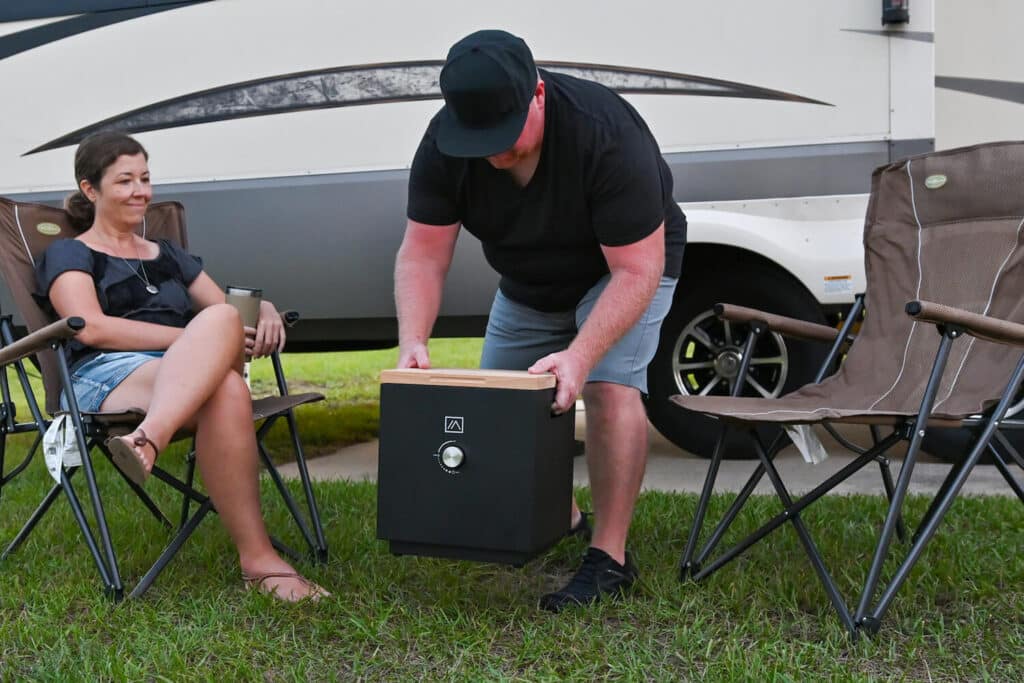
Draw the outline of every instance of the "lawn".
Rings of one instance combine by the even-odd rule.
[[[326,565],[301,564],[301,569],[335,593],[322,603],[287,606],[242,590],[230,543],[215,519],[206,522],[145,597],[114,606],[99,591],[95,573],[66,504],[60,501],[22,549],[0,565],[0,680],[580,680],[1020,680],[1024,654],[1024,506],[1010,497],[960,500],[895,602],[876,638],[851,642],[834,614],[794,534],[787,527],[703,584],[678,583],[675,566],[695,504],[695,496],[646,492],[639,501],[631,541],[643,576],[640,590],[627,600],[555,616],[536,610],[536,597],[564,582],[584,549],[583,541],[569,539],[521,569],[473,563],[391,556],[375,535],[376,494],[373,484],[334,482],[316,486],[332,555]],[[394,351],[285,358],[296,391],[298,376],[329,395],[325,417],[300,420],[304,431],[320,430],[323,448],[335,434],[375,433],[375,373],[394,362]],[[804,514],[845,595],[857,593],[885,510],[880,497],[827,497]],[[97,467],[125,581],[137,580],[160,551],[168,536],[118,483],[108,464]],[[0,540],[10,539],[50,481],[40,461],[5,488],[0,496]],[[298,542],[283,507],[267,487],[268,524],[287,541]],[[435,365],[456,365],[474,356],[474,342],[460,342],[447,360],[443,343],[434,352]],[[736,533],[777,510],[777,500],[756,497]],[[346,420],[349,406],[365,406],[369,417],[357,428],[327,423]],[[171,510],[176,500],[153,481],[147,487]],[[927,501],[911,498],[909,518],[921,516]],[[173,469],[181,457],[168,452],[163,465]],[[723,510],[727,500],[716,497],[712,514]]]

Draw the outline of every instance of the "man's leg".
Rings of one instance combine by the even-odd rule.
[[[596,602],[604,595],[617,595],[631,588],[638,574],[625,547],[633,511],[641,485],[647,458],[647,419],[641,397],[646,390],[646,369],[657,348],[661,324],[673,300],[676,280],[664,277],[654,298],[640,319],[612,348],[591,372],[583,391],[586,413],[586,451],[590,483],[594,504],[595,528],[591,543],[577,572],[561,590],[542,596],[540,607],[554,612],[570,606]],[[577,325],[581,327],[607,282],[606,277],[591,289],[577,308]]]
[[[604,551],[620,564],[625,564],[625,546],[634,506],[640,490],[646,464],[648,441],[647,418],[639,390],[633,387],[606,382],[592,382],[585,385],[583,394],[586,407],[586,455],[595,516],[595,525],[591,545]]]

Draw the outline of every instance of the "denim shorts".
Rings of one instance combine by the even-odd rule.
[[[525,370],[540,358],[567,348],[585,321],[610,278],[607,274],[586,293],[574,310],[562,312],[543,312],[510,300],[498,291],[493,302],[488,321],[480,367],[489,369]],[[652,301],[640,318],[594,367],[587,378],[587,382],[609,382],[633,387],[647,394],[647,367],[656,352],[660,335],[660,327],[671,306],[677,279],[663,276]]]
[[[85,412],[98,412],[107,396],[127,377],[135,370],[145,363],[163,356],[163,351],[131,351],[127,352],[103,352],[82,364],[71,373],[72,384],[79,410]],[[60,404],[62,409],[68,410],[66,398],[62,392]]]

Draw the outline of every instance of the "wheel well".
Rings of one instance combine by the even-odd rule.
[[[682,278],[712,270],[720,270],[723,263],[736,263],[748,266],[772,271],[786,278],[801,290],[812,300],[817,301],[816,297],[803,283],[784,267],[775,261],[755,252],[734,246],[705,243],[691,243],[686,246],[682,268]]]

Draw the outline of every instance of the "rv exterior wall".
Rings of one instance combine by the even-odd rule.
[[[908,31],[931,32],[929,2],[916,3],[911,26],[879,32],[876,2],[817,3],[813,11],[795,3],[699,3],[637,2],[628,7],[605,0],[495,4],[474,2],[412,3],[389,1],[358,5],[307,0],[251,0],[186,6],[60,39],[0,60],[0,81],[22,97],[4,99],[7,121],[17,122],[3,138],[0,194],[31,193],[67,189],[73,144],[34,154],[25,153],[70,132],[173,98],[275,76],[369,64],[441,60],[452,41],[479,26],[502,26],[526,38],[538,59],[660,71],[715,80],[702,95],[665,94],[654,81],[657,94],[629,94],[666,153],[893,139],[890,117],[891,44],[906,46],[899,67],[909,85],[918,64],[931,64],[928,44],[888,37]],[[141,135],[152,153],[154,176],[164,183],[198,182],[406,168],[426,123],[439,106],[438,100],[406,100],[365,106],[339,106],[222,120],[224,102],[210,101],[195,105],[209,122],[160,128]],[[911,109],[918,123],[899,125],[909,138],[931,138],[928,105]],[[312,94],[281,87],[276,96],[313,103]],[[9,32],[56,19],[3,25]],[[758,89],[777,91],[782,99],[762,99]],[[739,84],[724,98],[721,81]],[[181,36],[187,36],[188,59],[183,59]],[[53,98],[54,83],[60,83],[60,100]],[[931,72],[916,75],[928,82]]]
[[[570,63],[619,85],[649,123],[675,173],[676,200],[686,203],[732,202],[727,210],[692,207],[691,241],[754,251],[793,276],[822,304],[849,298],[823,286],[821,267],[857,276],[862,268],[859,252],[846,246],[859,238],[858,198],[839,202],[836,216],[817,222],[805,217],[821,196],[864,195],[871,170],[899,152],[926,151],[932,144],[932,43],[918,38],[932,32],[931,2],[916,0],[910,25],[880,29],[877,2],[791,3],[708,3],[587,1],[491,3],[451,0],[435,3],[246,0],[183,5],[71,35],[62,34],[62,17],[0,23],[0,41],[24,40],[26,28],[53,39],[0,57],[0,80],[14,96],[0,101],[5,123],[0,139],[0,195],[57,203],[70,188],[75,132],[101,125],[149,122],[137,135],[149,149],[158,199],[179,199],[188,208],[191,245],[218,281],[258,283],[275,302],[303,310],[303,322],[290,337],[298,348],[333,348],[387,341],[395,337],[391,271],[404,226],[406,170],[426,123],[437,109],[436,86],[423,72],[459,37],[482,26],[500,26],[525,37],[540,61]],[[438,334],[479,334],[497,281],[472,239],[462,239],[448,283]],[[382,76],[372,70],[379,64],[400,64]],[[367,95],[385,98],[376,104],[354,104]],[[831,247],[848,262],[839,266],[828,254]],[[248,105],[261,115],[231,116]],[[769,199],[774,218],[757,214]],[[0,290],[0,305],[10,310],[6,293]],[[813,233],[815,250],[801,239]]]
[[[983,3],[972,3],[955,0],[936,0],[936,110],[935,133],[937,148],[944,149],[990,141],[1024,139],[1024,61],[1020,53],[1020,33],[1024,23],[1024,4],[1018,0],[989,0]]]

